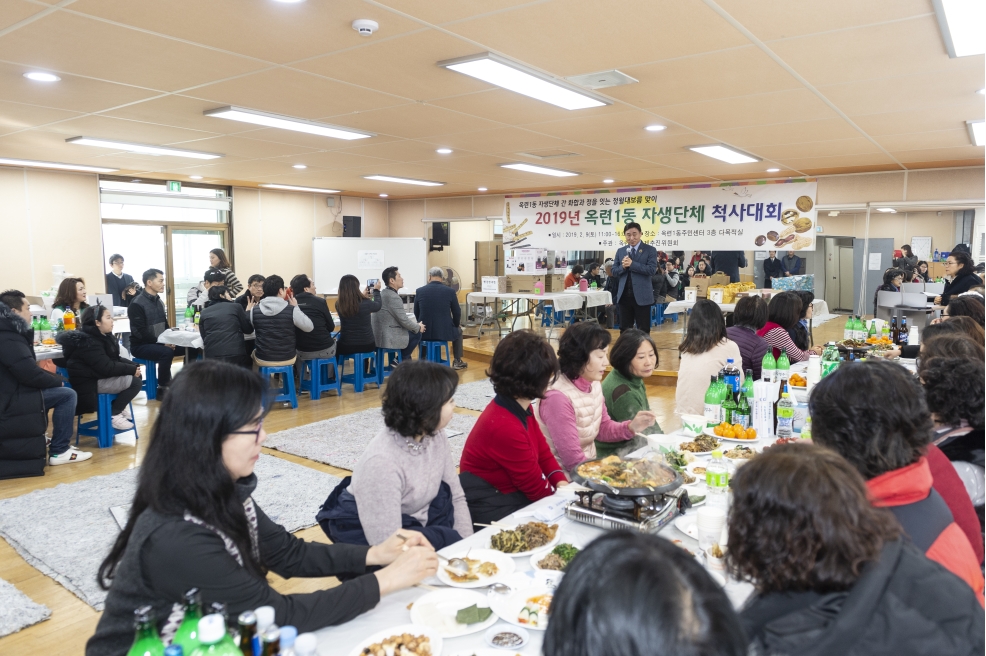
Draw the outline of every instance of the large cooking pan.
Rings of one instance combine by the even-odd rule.
[[[683,483],[683,478],[681,474],[665,464],[649,461],[653,465],[665,471],[674,478],[670,483],[657,487],[642,487],[638,488],[616,487],[610,485],[604,481],[593,478],[586,478],[579,473],[579,469],[586,464],[600,461],[600,459],[582,463],[574,468],[570,474],[573,481],[593,490],[608,494],[623,496],[653,496],[668,493],[680,487]],[[629,459],[624,458],[623,462],[643,462],[643,459]]]

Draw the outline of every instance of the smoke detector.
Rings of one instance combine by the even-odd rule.
[[[367,19],[358,19],[353,21],[352,28],[358,32],[361,36],[368,37],[370,36],[379,29],[379,24],[375,21]]]

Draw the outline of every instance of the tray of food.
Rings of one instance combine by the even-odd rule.
[[[707,455],[711,455],[712,451],[720,448],[722,443],[719,438],[703,434],[698,436],[693,440],[686,442],[682,442],[679,446],[682,451],[686,451],[699,456]]]
[[[364,640],[354,649],[350,652],[348,656],[374,656],[381,654],[400,656],[437,656],[441,654],[443,641],[438,631],[430,627],[414,624],[406,624],[377,632]]]
[[[451,638],[474,633],[484,630],[496,623],[497,617],[490,608],[485,594],[469,590],[445,589],[437,589],[425,595],[413,603],[410,608],[410,617],[413,624],[432,628],[439,632],[441,638]]]
[[[798,373],[792,373],[788,380],[789,386],[795,388],[806,388],[807,384],[806,378],[802,376]]]
[[[636,496],[647,496],[666,493],[678,488],[683,483],[681,475],[671,467],[657,460],[647,459],[626,459],[613,455],[602,459],[584,462],[573,470],[572,477],[574,481],[596,491],[617,495]]]
[[[871,350],[874,347],[863,340],[858,340],[850,339],[836,342],[836,345],[840,352],[847,353],[851,351],[854,352],[863,352]]]
[[[532,568],[540,570],[563,571],[580,551],[580,548],[570,543],[560,543],[550,550],[540,551],[532,555],[530,560]]]
[[[448,554],[447,558],[461,558],[465,560],[468,566],[468,572],[461,574],[449,569],[445,563],[441,564],[436,575],[443,584],[456,588],[475,588],[487,586],[501,581],[512,574],[515,570],[515,563],[511,557],[499,550],[473,548],[456,553]]]
[[[560,541],[559,528],[558,524],[548,525],[542,522],[535,521],[504,528],[490,537],[489,548],[512,557],[528,557],[535,552],[555,545]]]

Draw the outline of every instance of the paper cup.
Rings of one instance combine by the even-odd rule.
[[[690,437],[695,437],[703,432],[707,425],[707,418],[703,415],[691,415],[687,414],[681,416],[682,422],[681,432]]]
[[[699,547],[704,550],[709,548],[715,543],[719,542],[723,528],[726,523],[726,513],[724,509],[717,507],[710,507],[707,505],[698,509],[696,514],[697,518],[696,522],[698,535]]]
[[[707,565],[710,570],[720,572],[725,572],[725,566],[724,557],[715,557],[712,553],[713,549],[714,548],[710,547],[705,549],[706,559]],[[723,548],[723,556],[725,551]]]

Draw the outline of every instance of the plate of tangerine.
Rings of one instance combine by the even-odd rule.
[[[757,432],[753,427],[745,428],[740,424],[730,424],[723,422],[713,427],[706,427],[704,434],[727,441],[742,442],[749,442],[757,439]]]

